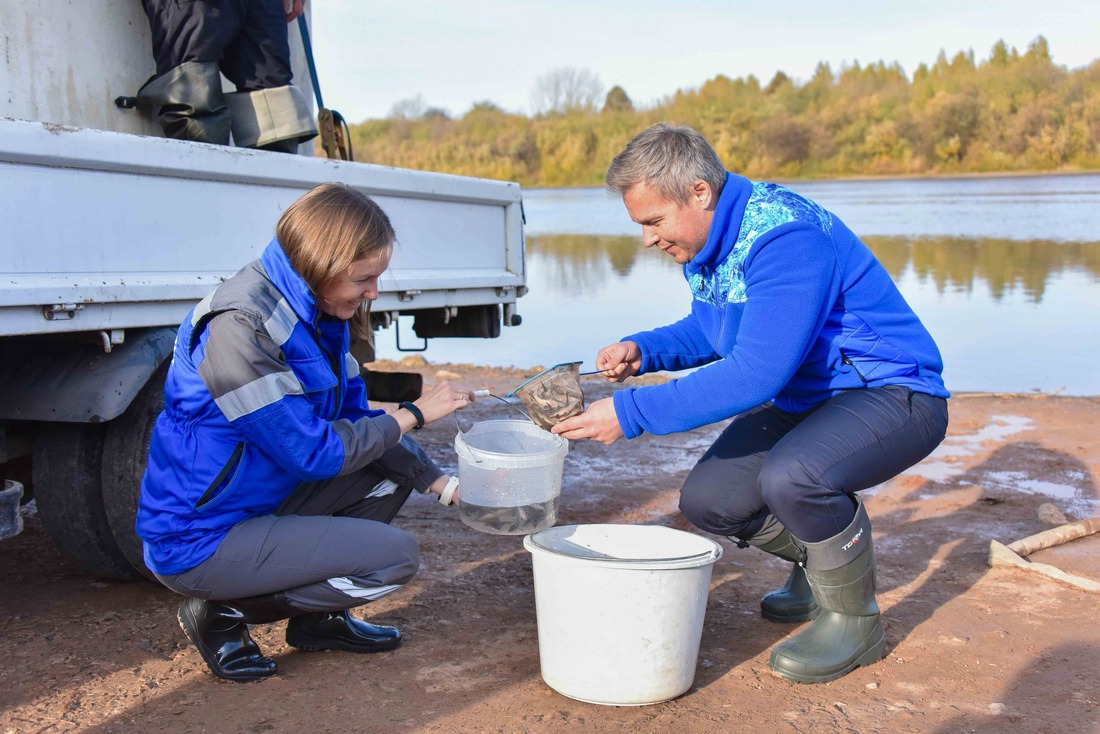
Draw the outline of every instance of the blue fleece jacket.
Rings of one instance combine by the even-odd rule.
[[[805,412],[845,390],[898,384],[939,397],[949,397],[941,376],[942,360],[935,343],[875,256],[838,218],[814,202],[776,184],[753,181],[727,173],[704,248],[682,269],[693,296],[691,314],[674,324],[623,338],[637,342],[642,354],[641,373],[663,370],[673,371],[707,365],[683,377],[661,385],[624,389],[613,395],[618,421],[627,437],[683,431],[725,419],[768,401],[788,412]]]

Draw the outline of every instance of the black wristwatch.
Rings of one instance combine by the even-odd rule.
[[[399,408],[403,408],[413,415],[416,420],[416,425],[414,426],[414,430],[418,430],[424,427],[425,423],[423,414],[420,409],[411,402],[406,401],[399,404]]]

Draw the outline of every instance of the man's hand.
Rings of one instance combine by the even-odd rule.
[[[610,382],[621,382],[639,372],[641,368],[641,353],[637,344],[632,341],[621,341],[603,348],[599,351],[596,361],[596,368],[602,372]]]
[[[624,435],[617,418],[612,398],[604,398],[591,404],[583,414],[569,418],[552,427],[551,432],[562,436],[567,439],[592,439],[608,445],[613,443]]]
[[[285,5],[286,9],[286,19],[288,23],[292,22],[302,14],[304,10],[304,4],[305,0],[288,0]]]

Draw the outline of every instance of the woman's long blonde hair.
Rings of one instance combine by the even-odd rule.
[[[384,253],[392,249],[395,239],[395,233],[387,215],[371,198],[359,191],[340,183],[325,183],[317,186],[296,201],[284,213],[276,226],[276,236],[294,269],[304,280],[315,295],[357,261]],[[350,320],[350,327],[356,337],[373,345],[373,331],[370,324],[370,302]]]

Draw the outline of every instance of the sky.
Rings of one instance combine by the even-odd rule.
[[[987,59],[994,42],[1002,40],[1022,53],[1039,34],[1046,38],[1055,62],[1073,70],[1100,58],[1100,3],[1095,0],[869,0],[750,2],[707,0],[407,0],[310,0],[314,54],[326,106],[338,111],[351,123],[388,116],[396,104],[419,97],[424,104],[460,117],[476,102],[489,101],[509,111],[531,115],[539,78],[567,66],[597,75],[605,90],[621,85],[637,106],[651,106],[680,89],[695,89],[720,73],[732,78],[754,75],[765,84],[779,69],[799,82],[808,80],[821,60],[838,70],[843,64],[897,61],[910,76],[921,62],[931,65],[942,48],[949,58],[959,51],[973,50],[977,61]]]

